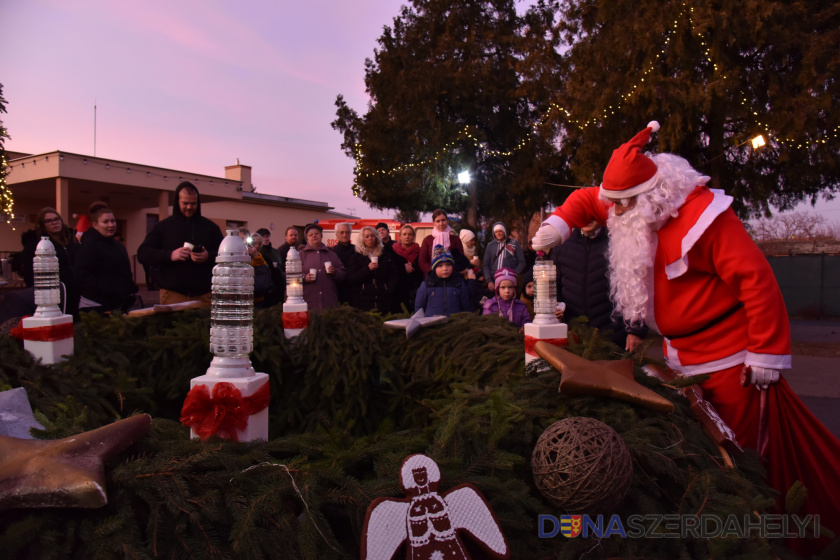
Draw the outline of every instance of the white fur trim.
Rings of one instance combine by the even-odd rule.
[[[686,365],[680,364],[678,359],[676,359],[676,352],[670,345],[668,339],[664,339],[668,349],[668,356],[666,361],[671,368],[679,371],[684,375],[689,376],[715,372],[745,363],[747,352],[744,350],[730,356],[715,361],[692,365]],[[674,359],[672,359],[671,352],[674,351]]]
[[[688,269],[688,261],[687,254],[693,246],[718,216],[731,206],[733,201],[733,197],[726,195],[722,190],[714,189],[710,189],[714,196],[713,200],[700,216],[697,221],[689,230],[681,242],[681,253],[680,258],[673,262],[666,265],[665,269],[666,275],[669,280],[676,278],[684,274]]]
[[[648,180],[640,184],[630,188],[619,191],[609,190],[604,189],[602,185],[599,188],[599,192],[600,196],[609,200],[615,201],[639,195],[652,189],[656,181],[658,172],[657,172]]]
[[[652,129],[653,134],[654,133],[660,130],[660,124],[656,121],[655,120],[648,123],[647,127]]]
[[[541,224],[544,225],[549,225],[555,228],[560,234],[563,242],[569,239],[571,235],[571,229],[567,223],[563,219],[556,215],[552,214]]]
[[[792,366],[792,360],[791,355],[756,354],[758,353],[747,352],[745,362],[746,365],[780,370],[781,369],[790,369]]]

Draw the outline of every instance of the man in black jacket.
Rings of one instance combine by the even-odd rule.
[[[209,309],[212,271],[223,235],[219,227],[210,220],[202,216],[199,194],[194,184],[184,181],[176,187],[173,215],[157,223],[148,234],[138,250],[138,258],[141,263],[150,267],[153,280],[160,288],[160,300],[163,305],[194,300],[200,300]]]
[[[345,268],[348,268],[356,252],[356,246],[351,242],[352,226],[348,221],[335,225],[335,234],[337,239],[337,243],[332,249],[338,256]],[[338,284],[338,295],[340,303],[349,303],[349,287],[346,281]]]
[[[623,321],[614,314],[614,305],[610,298],[610,285],[607,273],[608,265],[608,250],[609,238],[607,229],[601,227],[594,221],[581,229],[574,228],[568,241],[552,249],[549,256],[556,266],[558,300],[565,302],[564,320],[567,322],[579,316],[586,316],[590,326],[600,329],[613,329],[612,341],[627,351],[633,351],[647,334],[648,329],[646,325],[625,325]]]

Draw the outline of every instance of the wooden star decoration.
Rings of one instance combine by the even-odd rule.
[[[124,419],[94,430],[59,440],[27,440],[4,436],[0,437],[0,509],[28,507],[73,507],[96,508],[106,504],[104,463],[148,434],[151,428],[151,416],[144,414]]]
[[[579,395],[606,396],[618,399],[669,414],[675,408],[671,401],[635,381],[632,360],[591,361],[558,347],[545,342],[540,341],[535,344],[535,352],[555,368],[562,372],[562,377],[558,392],[568,395]]]
[[[440,316],[426,317],[422,308],[408,319],[392,320],[384,323],[384,326],[395,329],[405,329],[406,333],[406,338],[411,338],[421,327],[448,322],[448,317],[444,316]]]

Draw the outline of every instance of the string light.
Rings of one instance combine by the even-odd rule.
[[[7,160],[5,152],[0,152],[0,214],[4,217],[7,224],[11,223],[13,215],[14,202],[11,190],[7,186],[6,178]]]
[[[659,52],[642,73],[638,83],[631,86],[627,92],[620,95],[618,103],[600,111],[597,115],[585,121],[574,120],[569,110],[554,103],[550,103],[548,109],[539,121],[532,126],[534,133],[552,118],[555,111],[565,116],[565,121],[583,131],[588,127],[600,124],[603,120],[621,111],[627,102],[631,100],[637,90],[654,71],[658,63],[666,57],[672,36],[676,34],[681,20],[687,20],[690,27],[694,26],[691,16],[695,9],[683,3],[679,16],[666,32],[665,39]],[[481,142],[470,133],[470,128],[467,124],[459,133],[455,139],[449,142],[432,157],[409,163],[404,163],[388,170],[378,170],[364,171],[362,147],[358,141],[354,146],[354,157],[355,161],[353,195],[359,197],[361,190],[358,184],[358,179],[375,176],[388,176],[433,163],[460,145],[462,140],[472,140],[473,146],[482,152],[484,156],[497,157],[508,157],[521,150],[533,141],[533,134],[529,133],[513,147],[507,150],[490,150],[485,142]],[[716,81],[727,81],[727,74],[719,75],[721,69],[713,59],[711,50],[702,33],[698,31],[697,35],[706,62],[712,70]],[[769,125],[756,121],[754,128],[760,129],[766,137],[771,137],[775,142],[797,149],[807,148],[809,144],[802,144],[800,140],[789,138],[782,139],[772,136]],[[832,139],[837,139],[840,132],[840,125],[828,133]],[[816,138],[811,145],[828,143],[825,138]],[[749,110],[747,98],[742,98],[741,104]],[[750,110],[757,118],[758,113]]]

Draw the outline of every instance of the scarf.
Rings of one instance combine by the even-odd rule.
[[[498,303],[499,311],[498,315],[502,317],[506,317],[511,322],[513,322],[513,312],[514,302],[512,298],[509,302],[504,300],[499,296],[496,297]]]
[[[448,252],[450,245],[450,236],[452,232],[451,228],[447,225],[446,229],[444,231],[440,231],[436,229],[433,229],[433,236],[434,240],[433,247],[436,245],[442,245]]]
[[[498,252],[496,256],[496,261],[497,269],[504,267],[504,261],[506,254],[510,254],[511,256],[515,256],[515,247],[513,244],[513,239],[507,238],[503,241],[495,240],[496,245]]]
[[[459,236],[463,247],[465,256],[469,259],[471,259],[476,256],[477,247],[475,245],[471,248],[467,246],[467,242],[475,238],[475,234],[471,231],[465,229],[461,231]]]
[[[416,243],[413,243],[407,248],[400,243],[396,242],[391,246],[394,252],[406,259],[410,263],[414,263],[419,256],[420,249],[420,245]]]
[[[251,263],[250,263],[252,267],[256,267],[264,265],[268,266],[264,258],[260,252],[257,252],[254,257],[252,257]]]

